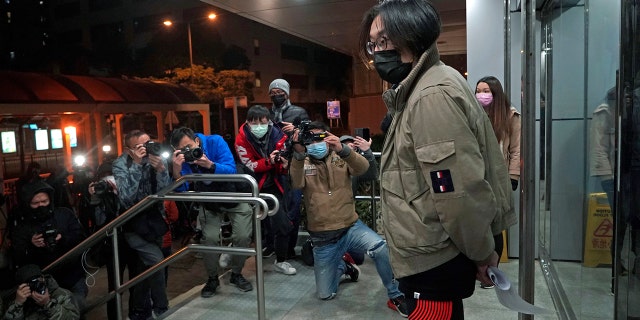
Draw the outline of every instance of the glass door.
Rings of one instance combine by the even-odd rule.
[[[616,303],[616,319],[640,319],[640,260],[640,80],[640,19],[640,1],[622,1],[621,9],[620,68],[616,90],[616,97],[618,109],[615,115],[617,133],[614,140],[619,149],[616,158],[617,174],[611,192],[616,194],[615,202],[616,212],[615,226],[618,239],[615,243],[619,246],[614,250],[616,255],[613,281]]]

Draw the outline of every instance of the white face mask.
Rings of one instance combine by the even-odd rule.
[[[248,125],[250,126],[250,130],[253,135],[259,139],[260,139],[263,137],[264,137],[268,130],[268,124],[254,124],[252,125]]]

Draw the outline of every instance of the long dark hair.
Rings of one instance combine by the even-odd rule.
[[[439,36],[441,31],[441,21],[438,12],[430,2],[425,0],[385,0],[369,9],[365,14],[361,23],[359,38],[359,55],[364,63],[368,66],[368,61],[371,57],[366,50],[366,45],[370,38],[369,32],[374,19],[379,14],[384,25],[384,30],[387,37],[392,42],[396,49],[405,49],[410,51],[414,56],[418,57],[434,44]]]
[[[511,103],[508,97],[504,92],[503,88],[500,82],[496,77],[491,76],[487,76],[480,79],[476,84],[476,89],[479,83],[483,82],[488,85],[493,96],[493,101],[488,106],[484,108],[487,113],[489,118],[491,121],[494,132],[499,142],[504,140],[504,138],[510,135],[512,129],[510,123]]]

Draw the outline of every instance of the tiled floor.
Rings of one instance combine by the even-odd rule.
[[[265,302],[267,319],[381,319],[401,319],[399,315],[386,307],[386,294],[375,271],[375,266],[368,258],[361,267],[362,272],[358,283],[345,282],[340,285],[337,297],[329,302],[316,299],[313,269],[298,262],[293,263],[298,270],[298,275],[288,276],[273,272],[271,268],[272,259],[266,259],[265,264]],[[228,276],[223,276],[223,283],[216,296],[207,299],[199,298],[199,290],[194,290],[193,295],[186,303],[166,318],[168,319],[257,319],[256,291],[243,293],[228,284]],[[517,319],[519,315],[499,304],[494,290],[477,289],[472,297],[465,300],[465,319]],[[536,305],[553,310],[553,305],[545,287],[541,287],[536,294]],[[517,282],[517,261],[501,264],[501,269],[505,271],[513,282]],[[253,264],[249,263],[245,269],[245,274],[250,281],[255,283]],[[557,319],[555,315],[549,316],[536,316],[536,319]],[[535,280],[544,285],[544,280],[539,274]]]
[[[274,258],[264,260],[266,318],[271,320],[316,319],[402,319],[399,315],[386,306],[387,297],[375,270],[374,264],[367,258],[361,268],[362,272],[358,283],[346,282],[340,285],[337,297],[329,301],[318,300],[315,296],[315,285],[313,269],[296,260],[291,261],[298,271],[297,275],[289,276],[274,272],[272,268]],[[171,308],[165,319],[257,319],[257,291],[241,292],[229,283],[228,274],[224,274],[217,294],[213,298],[204,299],[199,296],[200,290],[205,279],[202,261],[191,254],[170,267],[169,284],[167,289]],[[579,263],[561,262],[553,262],[578,319],[600,320],[613,319],[613,297],[609,293],[609,268],[583,268]],[[494,291],[478,288],[472,296],[464,301],[466,319],[488,320],[518,319],[518,313],[509,310],[500,304]],[[535,305],[551,310],[555,310],[539,266],[535,267]],[[500,267],[517,288],[518,260],[513,260],[507,263],[501,263]],[[103,269],[96,279],[98,283],[90,292],[89,300],[95,299],[104,289],[105,278]],[[248,258],[243,274],[255,285],[255,258]],[[105,309],[103,305],[87,315],[87,319],[106,320]],[[544,316],[538,315],[534,319],[559,319],[553,314]],[[126,293],[123,299],[126,308]]]

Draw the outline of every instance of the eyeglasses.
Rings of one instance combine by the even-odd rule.
[[[374,42],[371,41],[367,42],[366,46],[366,50],[368,54],[373,55],[376,50],[376,48],[380,50],[380,51],[385,50],[387,46],[388,39],[386,36],[382,36],[379,38]]]

